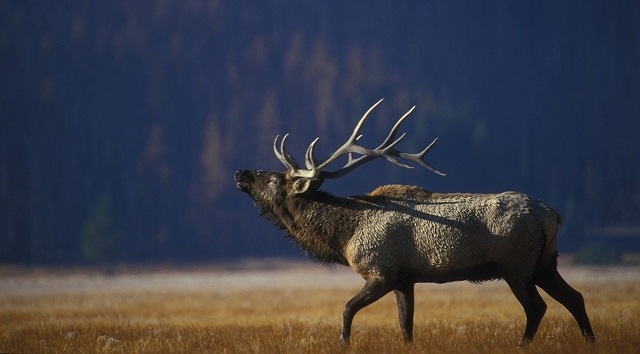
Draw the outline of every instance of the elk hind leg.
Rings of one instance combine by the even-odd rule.
[[[505,279],[515,296],[522,306],[525,312],[527,321],[525,330],[519,346],[527,346],[533,339],[536,333],[540,323],[546,311],[546,304],[538,292],[532,279],[528,278],[527,279],[507,278]]]
[[[550,296],[563,305],[573,316],[577,322],[586,341],[589,342],[594,342],[595,338],[586,310],[582,294],[569,285],[562,277],[555,266],[541,271],[536,272],[535,279],[535,283],[541,288]]]
[[[414,304],[414,283],[403,283],[394,290],[398,308],[399,321],[405,342],[411,343],[413,339],[413,326]]]

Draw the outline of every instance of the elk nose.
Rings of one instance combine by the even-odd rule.
[[[237,172],[236,170],[234,177],[237,182],[239,182],[248,174],[248,170],[238,170]]]

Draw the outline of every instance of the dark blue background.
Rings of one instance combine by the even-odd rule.
[[[342,143],[359,117],[379,98],[386,98],[365,127],[363,144],[375,147],[398,117],[415,104],[417,108],[403,130],[409,133],[401,149],[417,152],[435,137],[441,138],[427,159],[448,176],[441,178],[422,169],[405,170],[378,160],[339,180],[326,181],[323,188],[339,195],[365,193],[385,183],[411,183],[436,191],[495,192],[514,189],[546,201],[564,216],[559,248],[574,252],[602,242],[625,250],[640,247],[640,4],[636,1],[420,1],[165,1],[2,1],[0,5],[0,263],[49,264],[210,261],[234,257],[301,256],[274,227],[258,216],[248,197],[234,189],[233,174],[239,168],[283,169],[270,149],[274,135],[291,132],[289,148],[300,160],[309,141],[320,135],[317,150],[319,157]]]

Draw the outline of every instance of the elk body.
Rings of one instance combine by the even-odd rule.
[[[278,148],[278,136],[274,142],[274,153],[287,168],[287,172],[252,170],[237,170],[235,178],[239,189],[249,194],[262,214],[280,228],[311,257],[320,262],[346,264],[363,277],[367,283],[346,305],[343,313],[342,342],[349,343],[352,320],[357,312],[392,291],[396,296],[400,324],[405,341],[410,342],[413,336],[414,284],[422,282],[442,283],[465,280],[476,282],[498,279],[504,279],[524,309],[526,316],[526,327],[520,344],[525,345],[532,341],[547,306],[536,289],[536,285],[568,309],[577,322],[586,341],[595,340],[581,294],[566,283],[557,270],[556,237],[560,221],[558,213],[543,203],[516,192],[493,194],[444,194],[432,193],[416,186],[390,185],[380,187],[365,196],[337,197],[318,189],[325,179],[340,177],[362,164],[379,157],[401,166],[408,167],[403,161],[415,162],[436,173],[441,174],[423,160],[435,141],[419,154],[407,154],[394,149],[403,136],[395,138],[400,125],[413,108],[398,121],[385,141],[375,149],[367,149],[357,144],[359,132],[371,111],[380,101],[366,112],[345,144],[323,161],[318,161],[314,155],[315,139],[307,150],[303,169],[285,149],[286,134]],[[346,165],[337,171],[325,171],[324,167],[344,155],[349,156]]]

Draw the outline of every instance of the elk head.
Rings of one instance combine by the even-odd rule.
[[[360,132],[370,113],[383,100],[381,99],[367,110],[355,127],[347,141],[324,160],[319,160],[315,157],[314,148],[319,138],[312,141],[305,152],[305,169],[286,151],[286,141],[289,134],[284,135],[281,140],[277,135],[272,146],[276,156],[288,170],[286,172],[251,170],[241,170],[236,172],[235,179],[240,190],[248,193],[259,206],[274,203],[282,203],[287,196],[298,196],[318,190],[324,180],[338,178],[345,175],[359,166],[378,158],[383,158],[392,163],[405,168],[414,168],[402,161],[416,163],[439,175],[444,175],[426,162],[424,157],[436,143],[437,137],[422,151],[414,154],[401,152],[394,147],[404,138],[405,133],[396,138],[397,133],[402,123],[415,108],[415,105],[397,121],[384,141],[377,148],[369,149],[356,144],[361,137]],[[348,162],[341,168],[334,171],[325,170],[327,166],[344,155],[348,155]]]

